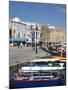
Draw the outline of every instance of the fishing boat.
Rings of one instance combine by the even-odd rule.
[[[60,56],[55,56],[57,55],[51,57],[54,58],[60,59],[60,61],[66,62],[66,57]]]
[[[57,46],[57,49],[52,48],[54,47],[49,48],[45,47],[47,48],[41,48],[44,50],[52,54],[52,55],[63,56],[61,57],[66,57],[66,45],[60,45],[62,46]]]
[[[18,69],[18,72],[15,73],[13,78],[10,79],[10,88],[21,88],[36,87],[41,87],[50,86],[54,86],[63,85],[65,81],[65,70],[64,63],[59,61],[59,59],[51,58],[53,59],[43,59],[35,60],[28,62],[23,63],[25,64],[21,64],[21,68]]]

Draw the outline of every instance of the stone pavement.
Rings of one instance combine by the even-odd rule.
[[[23,63],[24,62],[33,60],[38,59],[42,59],[40,58],[46,56],[47,53],[44,51],[40,49],[39,48],[38,46],[38,54],[35,53],[35,50],[34,52],[32,47],[24,47],[20,48],[16,47],[9,47],[9,64],[10,66],[15,65],[19,63]]]

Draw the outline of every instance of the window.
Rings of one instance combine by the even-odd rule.
[[[38,30],[38,27],[36,27],[36,30]]]
[[[35,36],[35,31],[33,31],[32,33],[32,37],[34,40]]]
[[[13,37],[14,38],[15,38],[14,34]]]
[[[12,31],[13,30],[9,29],[9,37],[12,38]]]
[[[14,29],[14,35],[16,31]]]
[[[24,36],[25,38],[25,33]]]
[[[43,36],[41,32],[40,37],[42,37]]]
[[[18,37],[20,37],[20,31],[18,34]]]
[[[28,37],[30,37],[30,34],[28,34]]]

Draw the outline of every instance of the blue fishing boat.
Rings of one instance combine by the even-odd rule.
[[[33,60],[32,62],[28,62],[23,64],[21,64],[21,69],[20,67],[16,73],[15,73],[13,77],[10,78],[10,88],[23,88],[36,87],[40,87],[53,86],[64,85],[65,81],[65,70],[64,63],[59,61],[58,59],[40,59],[38,60]]]

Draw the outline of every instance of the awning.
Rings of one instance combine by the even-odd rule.
[[[27,41],[27,39],[25,38],[10,38],[9,41]]]

